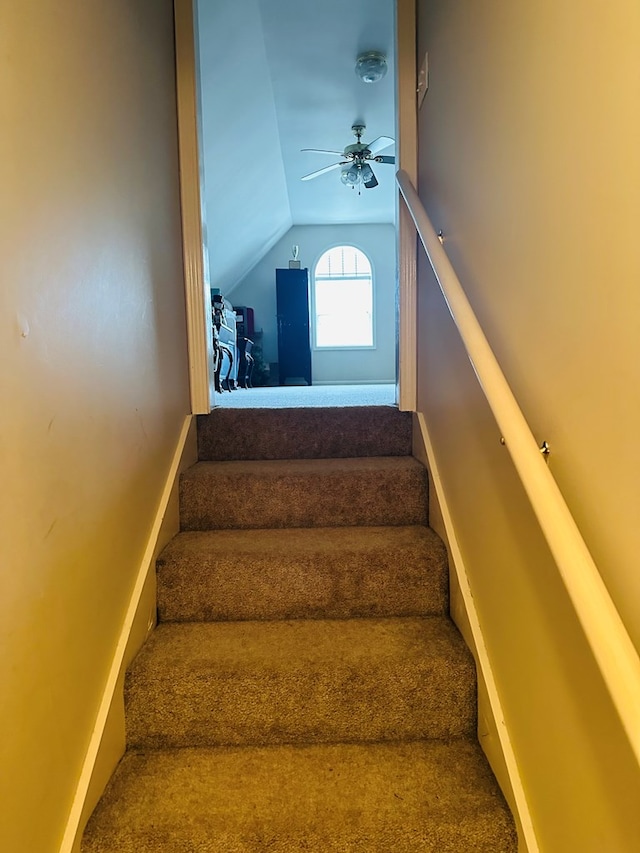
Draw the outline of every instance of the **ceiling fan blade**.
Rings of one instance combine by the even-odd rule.
[[[386,156],[378,155],[373,158],[377,163],[391,163],[391,164],[395,163],[395,156]]]
[[[310,180],[323,174],[347,164],[349,161],[342,161],[338,162],[306,175],[301,178],[302,181]]]
[[[370,175],[367,180],[363,181],[364,187],[368,189],[378,187],[378,182],[372,170],[371,169]]]
[[[330,150],[310,148],[305,149],[301,149],[301,152],[306,152],[326,154],[330,154],[339,156],[343,156],[343,151]]]
[[[395,139],[385,136],[380,136],[367,145],[368,150],[374,155],[395,143]]]

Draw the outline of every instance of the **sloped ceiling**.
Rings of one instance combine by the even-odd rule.
[[[394,166],[385,164],[373,166],[380,185],[359,195],[341,184],[338,170],[303,183],[300,177],[339,160],[336,156],[300,152],[304,147],[340,150],[355,141],[350,128],[357,122],[367,126],[364,142],[382,135],[395,136],[394,84],[394,0],[353,0],[349,2],[302,0],[198,0],[198,31],[201,101],[202,160],[205,188],[204,201],[211,283],[228,294],[293,224],[377,223],[394,222]],[[364,84],[354,75],[354,64],[359,52],[376,49],[386,54],[390,71],[380,83]]]

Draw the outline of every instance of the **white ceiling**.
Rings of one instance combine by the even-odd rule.
[[[355,141],[350,128],[355,123],[366,124],[365,143],[381,135],[395,137],[394,24],[395,0],[321,0],[198,0],[198,28],[200,59],[202,154],[205,188],[204,200],[212,283],[228,293],[293,224],[376,223],[393,222],[395,205],[394,165],[373,165],[380,186],[358,193],[342,185],[339,169],[303,183],[300,177],[339,160],[335,156],[300,152],[305,147],[340,150]],[[386,53],[390,69],[386,77],[377,84],[363,84],[353,72],[357,55],[370,49]]]

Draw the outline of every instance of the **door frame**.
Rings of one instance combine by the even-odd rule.
[[[215,402],[213,379],[213,343],[210,329],[211,299],[206,264],[205,229],[203,225],[203,189],[200,133],[198,119],[199,96],[197,47],[195,33],[195,0],[174,0],[178,125],[185,288],[191,405],[193,414],[209,413]],[[401,410],[416,411],[417,365],[417,293],[416,280],[417,258],[415,230],[398,192],[396,201],[398,284],[397,402]],[[398,166],[408,173],[417,186],[416,43],[416,0],[396,0],[396,129]]]
[[[214,403],[214,361],[211,325],[211,297],[209,279],[206,269],[206,249],[203,200],[204,187],[200,153],[201,142],[198,118],[199,106],[198,58],[195,31],[195,0],[174,0],[175,51],[176,55],[176,94],[177,100],[184,276],[191,410],[193,414],[208,414]]]
[[[398,189],[396,199],[398,286],[398,324],[397,387],[396,396],[399,408],[404,411],[417,411],[417,242],[415,228]],[[396,0],[396,115],[397,159],[398,167],[407,173],[417,187],[418,140],[417,133],[416,20],[416,0]]]

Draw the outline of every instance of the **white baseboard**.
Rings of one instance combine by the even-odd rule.
[[[177,509],[177,486],[179,475],[184,468],[196,461],[195,417],[187,415],[183,424],[171,463],[146,547],[118,638],[69,814],[59,853],[77,853],[86,822],[99,798],[115,766],[124,752],[124,712],[122,695],[124,671],[154,625],[155,601],[155,560],[162,547],[178,532],[179,524]]]
[[[497,763],[487,751],[487,756],[498,779],[506,773],[507,777],[502,787],[514,815],[518,829],[519,841],[519,853],[539,853],[539,847],[522,781],[508,730],[505,721],[500,698],[488,653],[484,640],[462,553],[460,549],[424,416],[419,411],[416,415],[420,441],[425,454],[430,477],[430,484],[435,492],[439,513],[439,519],[442,524],[451,566],[455,574],[468,629],[471,635],[467,640],[472,649],[479,672],[479,683],[483,682],[485,699],[498,740],[502,767],[493,766]],[[482,736],[479,743],[484,747]]]
[[[367,380],[345,380],[317,381],[313,380],[312,385],[315,386],[326,386],[367,385],[395,385],[396,381],[394,377],[393,379]]]

